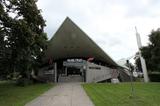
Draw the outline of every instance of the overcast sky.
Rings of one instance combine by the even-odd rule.
[[[142,45],[146,45],[148,42],[148,36],[150,33],[152,29],[157,29],[160,25],[160,0],[39,0],[37,4],[39,9],[42,9],[42,14],[46,22],[45,32],[47,32],[49,40],[53,35],[67,16],[73,21],[92,39],[110,56],[116,61],[122,58],[126,58],[131,56],[135,54],[136,51],[138,50],[136,41],[135,30],[134,28],[136,25],[141,36],[142,41]]]

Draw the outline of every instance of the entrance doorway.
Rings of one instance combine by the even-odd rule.
[[[57,80],[58,78],[57,82],[84,82],[85,77],[84,72],[84,68],[83,70],[84,63],[82,59],[81,60],[75,59],[77,60],[73,59],[72,60],[70,59],[65,60],[67,61],[63,61],[63,65],[62,63],[61,68],[59,67],[60,68],[56,71],[58,71],[58,75],[57,78],[58,76]]]
[[[65,67],[65,74],[64,72],[60,74],[59,75],[58,82],[83,82],[84,80],[84,78],[82,77],[84,77],[82,73],[84,72],[80,69],[75,67]]]
[[[81,77],[82,73],[81,70],[79,68],[73,67],[68,67],[66,71],[67,71],[67,76],[72,75],[80,75]]]

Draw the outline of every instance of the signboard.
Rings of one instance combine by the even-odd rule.
[[[133,75],[134,77],[138,77],[138,73],[135,71],[134,70]]]

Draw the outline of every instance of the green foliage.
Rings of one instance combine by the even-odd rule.
[[[16,81],[16,85],[20,86],[24,86],[33,84],[33,81],[27,78],[20,78]]]
[[[149,41],[150,41],[148,45],[149,46],[142,47],[141,52],[142,50],[142,55],[146,60],[146,62],[148,70],[153,71],[151,72],[155,71],[159,71],[160,73],[160,29],[155,30],[157,31],[152,31],[150,35],[149,36]]]
[[[150,81],[155,82],[160,82],[160,73],[149,73],[149,75]]]
[[[138,69],[138,71],[142,72],[142,68],[140,58],[136,58],[138,59],[135,59],[135,63]]]
[[[43,54],[43,52],[46,48],[46,44],[47,38],[46,34],[44,32],[45,22],[43,18],[40,13],[40,10],[37,8],[36,3],[37,0],[0,0],[0,32],[1,36],[0,45],[2,48],[0,57],[1,61],[0,66],[1,67],[0,71],[3,72],[12,72],[17,71],[21,73],[19,74],[26,76],[25,74],[29,74],[32,69],[36,69],[37,68],[39,64],[41,59],[40,58]]]

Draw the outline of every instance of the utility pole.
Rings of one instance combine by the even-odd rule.
[[[136,27],[135,26],[136,33],[137,43],[139,50],[139,55],[141,63],[143,74],[144,78],[144,82],[149,82],[149,77],[148,76],[146,64],[145,60],[142,56],[141,54],[141,50],[140,50],[142,46],[140,35],[138,32]]]

